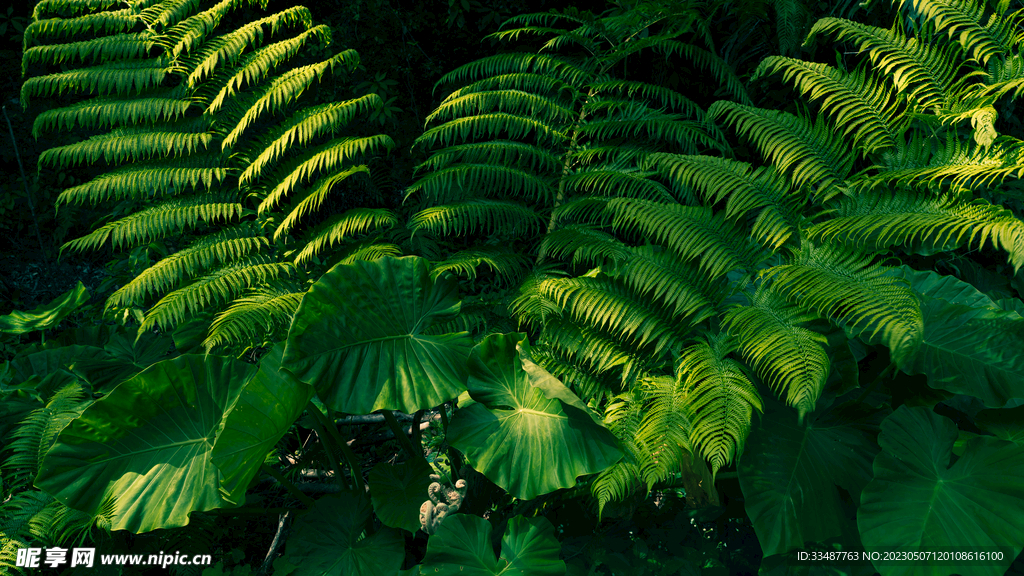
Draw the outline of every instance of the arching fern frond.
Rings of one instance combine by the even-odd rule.
[[[22,71],[24,75],[30,65],[57,65],[78,62],[85,64],[97,64],[109,61],[142,59],[155,44],[148,32],[138,32],[107,36],[76,42],[35,46],[25,50],[22,61]]]
[[[806,62],[788,58],[770,57],[762,61],[755,73],[755,77],[781,71],[786,82],[790,81],[811,100],[820,100],[822,109],[845,136],[851,136],[855,147],[860,147],[865,154],[895,146],[909,121],[905,115],[895,90],[879,81],[862,69],[851,72],[841,71],[824,64]]]
[[[931,194],[919,192],[903,192],[895,194],[880,192],[861,194],[840,204],[830,218],[809,228],[806,232],[809,238],[841,243],[861,248],[878,249],[914,243],[921,243],[933,248],[950,248],[966,245],[982,247],[989,241],[994,248],[1007,251],[1016,272],[1024,263],[1024,224],[1010,210],[981,199],[969,200],[952,196],[936,197]]]
[[[107,309],[132,305],[141,305],[148,295],[162,292],[175,286],[188,274],[194,274],[215,265],[243,258],[269,245],[269,241],[263,237],[252,223],[245,223],[241,225],[199,238],[187,247],[160,260],[113,293],[107,300]]]
[[[512,285],[522,278],[528,268],[530,263],[522,254],[495,247],[483,247],[479,248],[463,250],[450,255],[443,261],[433,264],[431,272],[432,278],[447,273],[466,277],[473,281],[477,276],[477,268],[485,265],[507,285]]]
[[[726,335],[708,335],[707,339],[702,339],[683,350],[678,362],[677,378],[684,388],[684,400],[687,405],[692,425],[691,440],[693,444],[710,465],[713,476],[722,467],[729,464],[737,455],[741,454],[751,427],[751,419],[754,410],[763,411],[761,398],[738,362],[726,356],[735,349],[735,342]]]
[[[242,207],[234,194],[219,193],[221,194],[202,194],[185,198],[175,198],[139,211],[107,224],[86,235],[64,244],[60,251],[69,250],[81,251],[100,248],[109,240],[114,249],[128,248],[175,233],[180,233],[196,225],[201,221],[209,224],[219,221],[227,222],[242,215]]]
[[[542,223],[541,218],[530,208],[515,202],[492,200],[472,200],[470,201],[431,207],[414,214],[407,225],[414,233],[421,230],[438,235],[466,235],[478,230],[483,229],[514,236],[528,234],[538,229]]]
[[[291,232],[300,219],[318,210],[327,197],[337,185],[355,174],[369,174],[369,168],[364,164],[335,172],[319,180],[316,187],[310,189],[294,203],[287,215],[278,226],[274,234],[274,242],[279,241]]]
[[[516,166],[531,172],[548,172],[561,168],[563,162],[559,157],[540,147],[524,143],[502,140],[496,140],[476,143],[461,144],[444,148],[432,154],[427,160],[417,167],[417,170],[429,169],[439,171],[458,162],[473,164],[489,164],[497,166]]]
[[[232,300],[244,291],[258,284],[291,274],[293,268],[291,264],[274,262],[267,256],[259,255],[235,261],[198,278],[187,285],[167,294],[150,309],[140,327],[140,331],[156,328],[163,329],[176,324],[211,307]]]
[[[893,4],[898,5],[900,9],[911,9],[934,25],[937,31],[947,33],[950,39],[956,39],[967,53],[984,64],[992,57],[1002,55],[1010,51],[1020,43],[1017,34],[1019,20],[1014,17],[992,15],[988,20],[983,22],[986,3],[972,0],[909,0],[893,0]]]
[[[825,348],[826,338],[800,325],[818,317],[787,302],[762,284],[752,297],[750,306],[740,306],[730,309],[723,320],[723,327],[734,337],[744,358],[750,362],[764,381],[791,406],[796,407],[801,423],[804,416],[814,410],[818,398],[824,388],[830,369],[830,360]]]
[[[304,294],[297,283],[276,281],[255,288],[246,295],[237,299],[224,311],[218,314],[211,325],[207,338],[202,343],[208,353],[216,347],[229,344],[242,345],[258,345],[268,340],[274,340],[273,336],[289,326],[292,317]]]
[[[130,198],[135,200],[176,194],[188,187],[196,190],[202,187],[209,190],[216,184],[222,182],[230,175],[220,155],[210,153],[169,160],[153,160],[115,168],[83,184],[67,189],[59,195],[56,205],[93,203]]]
[[[789,174],[796,189],[808,184],[814,187],[817,201],[825,201],[842,192],[842,183],[852,171],[854,156],[848,153],[844,142],[835,136],[820,118],[813,124],[803,118],[788,113],[751,107],[725,101],[718,101],[709,108],[709,115],[732,125],[739,134],[752,142],[762,156],[780,172]]]
[[[147,89],[160,86],[169,71],[166,61],[151,59],[144,60],[128,60],[108,62],[98,66],[77,69],[49,75],[32,77],[24,82],[21,89],[21,99],[26,106],[35,97],[47,97],[72,92],[93,94],[122,96],[140,93]]]
[[[804,242],[791,263],[770,268],[765,273],[772,283],[771,288],[789,301],[845,324],[849,330],[873,337],[878,334],[897,360],[917,347],[923,334],[923,322],[918,301],[904,281],[888,273],[889,268],[873,261],[873,255],[827,244],[819,246]]]
[[[192,103],[185,95],[185,91],[178,87],[170,89],[150,92],[144,97],[126,98],[98,97],[42,112],[33,122],[33,136],[38,137],[45,132],[61,130],[70,130],[76,127],[92,129],[143,123],[171,122],[183,117]]]
[[[352,238],[361,235],[386,227],[390,228],[398,224],[398,216],[388,209],[362,208],[355,208],[331,217],[312,231],[303,248],[294,259],[295,265],[302,265],[325,250]]]
[[[129,161],[137,162],[157,158],[171,158],[191,155],[207,150],[214,136],[206,130],[207,122],[186,120],[175,124],[140,128],[119,128],[77,143],[47,149],[40,155],[39,164],[62,168],[97,163],[101,160],[109,164],[118,164]]]

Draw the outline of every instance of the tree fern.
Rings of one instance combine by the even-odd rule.
[[[96,249],[110,244],[116,250],[191,233],[182,247],[113,293],[106,308],[146,307],[159,298],[143,325],[167,328],[209,308],[220,309],[248,293],[266,281],[298,273],[328,247],[359,246],[372,227],[395,225],[383,212],[372,224],[325,223],[322,214],[327,199],[368,172],[367,160],[394,147],[385,135],[343,135],[337,133],[382,104],[375,94],[340,102],[317,103],[305,95],[328,74],[343,74],[359,63],[353,50],[341,50],[321,61],[301,61],[311,45],[329,46],[332,34],[326,26],[314,26],[308,9],[298,6],[244,22],[233,30],[223,30],[225,16],[255,4],[244,0],[209,3],[196,0],[153,1],[122,11],[110,3],[68,0],[41,4],[26,35],[24,103],[62,93],[86,98],[39,114],[33,127],[36,133],[82,128],[102,133],[43,152],[39,165],[101,168],[95,177],[61,193],[57,205],[134,201],[130,213],[64,245],[64,250]],[[252,334],[229,330],[222,321],[211,342],[228,344],[235,335],[251,342]],[[369,257],[382,251],[358,249],[349,254]],[[41,71],[55,65],[72,67],[49,75]]]

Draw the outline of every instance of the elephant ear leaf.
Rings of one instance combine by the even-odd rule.
[[[218,436],[212,452],[212,458],[222,475],[222,496],[229,502],[240,504],[249,483],[255,475],[265,456],[288,431],[293,422],[300,416],[313,394],[312,387],[296,380],[289,372],[280,369],[283,347],[278,343],[261,360],[259,370],[243,387],[236,402],[224,418],[224,430]]]
[[[559,576],[566,574],[566,565],[559,557],[560,548],[553,526],[544,518],[527,518],[518,516],[510,520],[502,542],[500,558],[495,558],[491,542],[491,524],[486,520],[476,516],[458,514],[446,519],[440,526],[436,534],[428,540],[426,553],[420,573],[441,576],[487,576],[508,575]]]
[[[309,512],[297,521],[292,535],[288,541],[285,553],[281,560],[297,567],[291,576],[372,576],[397,574],[403,561],[404,543],[401,532],[395,529],[384,527],[371,534],[366,531],[370,527],[372,508],[370,502],[363,494],[342,493],[319,498]]]
[[[90,297],[88,291],[82,282],[78,282],[76,287],[60,296],[47,305],[41,306],[27,312],[15,311],[8,315],[0,316],[0,333],[15,334],[23,334],[56,326],[63,319],[87,301]]]
[[[447,277],[431,280],[426,260],[416,257],[386,257],[375,261],[336,265],[315,283],[301,301],[289,331],[283,366],[304,382],[314,385],[321,400],[332,409],[351,414],[367,414],[384,408],[408,413],[430,408],[457,397],[465,388],[466,360],[472,341],[467,333],[435,335],[427,332],[432,325],[449,320],[458,314],[460,309],[455,279]]]
[[[951,464],[953,446],[959,434],[952,421],[924,407],[909,408],[904,404],[882,423],[879,443],[882,449],[873,462],[874,477],[862,492],[856,520],[865,550],[917,551],[958,550],[994,552],[997,546],[1003,552],[1001,561],[988,560],[961,565],[879,564],[875,566],[883,575],[900,574],[930,575],[949,574],[1004,574],[1021,550],[1021,536],[1024,532],[1024,447],[992,437],[976,437],[968,441],[961,456]]]
[[[530,360],[528,347],[522,334],[495,335],[489,336],[473,349],[469,362],[469,394],[475,402],[457,411],[448,429],[448,442],[467,456],[475,468],[496,484],[518,498],[527,499],[574,485],[578,476],[600,472],[620,459],[623,455],[613,434],[601,425],[578,398],[556,378]]]
[[[113,389],[109,394],[90,405],[81,416],[63,430],[43,459],[35,485],[72,508],[94,514],[112,499],[115,503],[110,529],[141,533],[157,529],[188,525],[189,513],[226,506],[219,493],[220,475],[210,456],[217,436],[224,425],[224,416],[235,403],[244,384],[256,372],[256,368],[243,362],[229,359],[188,355],[155,364]]]

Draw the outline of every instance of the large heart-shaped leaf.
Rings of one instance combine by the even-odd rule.
[[[991,408],[1003,407],[1013,398],[1024,398],[1024,319],[1015,313],[992,308],[980,308],[948,303],[944,300],[924,297],[921,306],[925,327],[921,345],[915,352],[904,359],[900,368],[909,374],[925,374],[928,378],[928,385],[934,388],[977,397]]]
[[[10,315],[0,316],[0,333],[17,334],[22,334],[55,326],[64,318],[86,302],[89,298],[89,292],[80,280],[75,287],[46,305],[38,307],[28,312],[14,311]]]
[[[1024,541],[1024,448],[1013,443],[989,437],[977,437],[967,442],[962,456],[950,466],[952,447],[959,434],[953,422],[923,407],[910,408],[903,405],[882,423],[878,441],[882,448],[873,465],[874,479],[863,489],[857,520],[865,550],[924,552],[941,550],[983,552],[1000,545],[1006,552],[1000,562],[988,560],[970,565],[955,565],[931,563],[875,563],[875,568],[885,576],[896,575],[1003,574],[1022,548]]]
[[[255,367],[239,361],[214,357],[183,356],[175,359],[158,363],[125,382],[91,405],[82,415],[63,430],[41,463],[36,485],[70,507],[91,513],[97,512],[108,498],[116,501],[111,528],[139,533],[161,528],[187,525],[189,512],[225,506],[218,493],[219,474],[210,457],[215,438],[222,427],[224,414],[235,402],[243,385],[256,371]]]
[[[378,463],[369,473],[370,492],[375,512],[385,525],[416,532],[420,528],[419,513],[420,506],[429,498],[427,490],[432,481],[429,478],[433,471],[430,465],[422,457],[399,464]]]
[[[427,551],[421,566],[421,573],[439,576],[510,576],[559,576],[566,573],[565,563],[559,559],[560,545],[555,535],[553,526],[544,518],[527,518],[518,516],[509,521],[502,543],[501,557],[496,560],[491,544],[491,525],[487,520],[473,515],[458,514],[447,518],[442,522],[436,534],[428,540]]]
[[[426,333],[433,324],[453,318],[460,310],[455,280],[449,277],[431,281],[427,261],[417,257],[394,258],[386,257],[375,261],[336,265],[315,283],[301,301],[290,328],[283,365],[301,380],[315,386],[319,397],[332,409],[352,414],[368,414],[381,408],[409,413],[433,407],[456,397],[464,390],[466,357],[472,342],[468,333],[436,335]]]
[[[470,354],[468,389],[474,403],[459,409],[451,421],[446,435],[450,444],[465,453],[475,468],[496,484],[519,498],[526,499],[574,485],[578,476],[600,472],[620,459],[622,453],[614,436],[596,420],[583,403],[555,377],[532,362],[528,355],[528,347],[523,334],[489,335]]]
[[[372,510],[369,500],[363,495],[354,495],[348,492],[319,498],[309,512],[297,521],[281,560],[298,567],[291,576],[380,576],[396,574],[401,566],[404,555],[404,542],[400,531],[385,527],[364,538],[359,538],[368,526]]]
[[[746,510],[766,556],[784,553],[791,549],[804,547],[806,541],[823,541],[840,535],[856,540],[856,529],[847,518],[850,514],[844,509],[838,488],[846,490],[856,502],[861,489],[871,479],[871,462],[878,450],[874,437],[884,413],[862,404],[840,404],[822,413],[814,412],[804,425],[798,425],[796,413],[769,399],[771,409],[751,433],[738,467],[740,485],[744,495]]]
[[[292,424],[302,413],[313,394],[312,387],[300,382],[280,367],[283,345],[277,344],[261,360],[259,370],[243,387],[237,400],[224,419],[224,429],[218,436],[212,451],[213,462],[221,471],[222,494],[227,501],[240,504],[249,483],[257,471],[265,456],[287,432]]]

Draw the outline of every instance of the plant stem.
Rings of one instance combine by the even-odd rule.
[[[314,500],[304,494],[291,482],[284,477],[279,471],[272,467],[265,464],[261,464],[261,471],[269,475],[279,482],[287,491],[306,506],[313,506]]]
[[[402,429],[394,415],[390,410],[382,410],[385,421],[408,454],[411,459],[423,458],[422,447],[418,453],[408,436]]]
[[[325,414],[311,402],[306,408],[314,415],[317,425],[318,434],[324,431],[330,436],[333,443],[338,446],[349,467],[352,478],[352,485],[345,484],[346,488],[358,493],[362,492],[364,483],[362,476],[361,468],[358,464],[358,459],[338,432],[333,420]],[[342,478],[341,482],[345,482],[339,465],[331,452],[332,464],[335,468],[335,473]]]
[[[449,445],[447,451],[449,460],[451,476],[453,482],[457,482],[459,479],[459,470],[461,467],[461,459],[455,449]],[[447,415],[447,408],[445,404],[442,404],[440,408],[441,419],[445,435],[445,442],[447,445],[447,437],[449,422]]]
[[[6,106],[2,106],[2,111],[8,125],[13,147],[25,189],[26,196],[29,206],[31,215],[33,219],[34,227],[41,253],[41,257],[45,259],[45,250],[39,229],[38,221],[34,207],[34,203],[27,183],[27,178],[25,173],[11,122],[6,111]]]
[[[346,480],[341,467],[336,456],[333,444],[338,444],[333,437],[329,440],[326,429],[331,426],[324,425],[330,423],[325,416],[311,401],[306,408],[314,415],[314,420],[313,425],[328,458],[330,464],[335,474],[337,482],[346,490],[351,490],[352,486]]]

